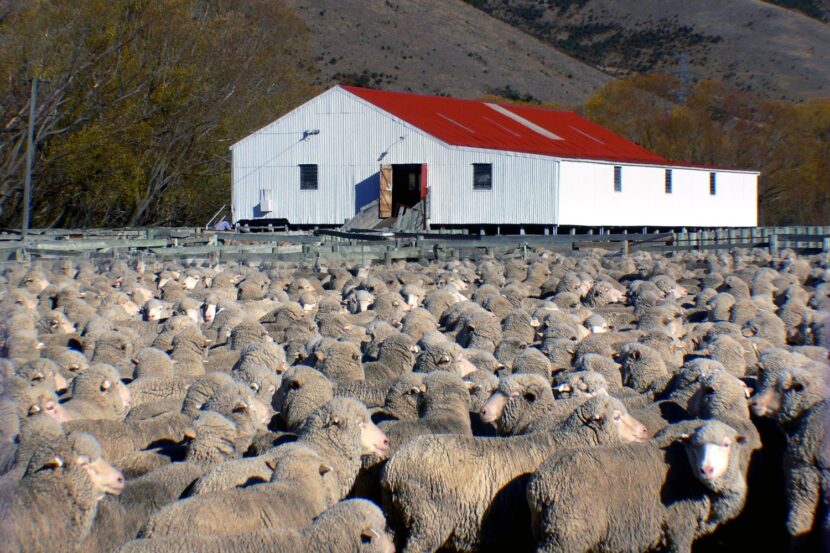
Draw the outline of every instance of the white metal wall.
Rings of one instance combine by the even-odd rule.
[[[622,165],[622,192],[614,192],[614,164],[565,160],[561,161],[559,186],[560,194],[559,225],[610,226],[715,227],[749,227],[757,225],[757,173],[717,171],[717,190],[714,196],[709,193],[709,170],[672,167],[672,194],[665,193],[665,167]]]
[[[559,159],[536,155],[449,146],[336,86],[232,146],[233,203],[234,220],[264,218],[286,218],[293,224],[341,224],[356,213],[357,185],[378,194],[376,178],[380,164],[427,164],[431,225],[468,224],[551,224],[597,226],[744,227],[757,225],[757,173],[719,172],[717,195],[709,196],[709,170],[673,168],[673,194],[664,193],[664,168],[623,165],[623,192],[613,192],[613,164]],[[473,190],[473,163],[493,163],[493,190]],[[300,164],[318,164],[318,190],[300,190]],[[271,199],[271,211],[263,214],[259,211],[263,189]],[[302,139],[306,131],[320,132]]]
[[[355,214],[356,186],[375,176],[381,164],[427,164],[430,193],[430,224],[555,224],[557,159],[490,150],[450,147],[385,112],[339,88],[333,88],[233,146],[233,198],[234,220],[264,218],[286,218],[293,224],[341,224]],[[493,191],[472,190],[473,163],[493,163]],[[299,164],[316,164],[318,168],[318,191],[300,190]],[[272,211],[263,214],[258,210],[262,189],[271,190]],[[302,139],[304,131],[319,130],[319,134]]]

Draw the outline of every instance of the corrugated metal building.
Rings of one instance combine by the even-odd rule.
[[[382,216],[427,197],[427,219],[432,228],[457,225],[514,225],[636,227],[749,227],[757,224],[757,172],[696,166],[669,161],[574,113],[513,105],[338,86],[330,89],[232,146],[234,222],[287,221],[292,225],[339,226],[380,195]]]

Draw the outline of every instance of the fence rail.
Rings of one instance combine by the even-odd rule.
[[[318,264],[325,257],[337,257],[359,262],[406,260],[438,260],[469,257],[475,260],[487,255],[506,256],[527,255],[527,249],[541,247],[563,252],[600,248],[612,252],[629,253],[639,251],[666,253],[689,251],[714,251],[738,248],[763,248],[775,253],[788,247],[803,253],[830,252],[830,226],[809,227],[764,227],[741,229],[716,229],[686,232],[619,233],[593,232],[582,234],[514,235],[483,235],[458,233],[320,230],[309,232],[269,232],[247,233],[213,231],[200,228],[169,228],[33,230],[24,241],[18,231],[0,229],[0,262],[16,262],[67,257],[112,258],[153,255],[165,258],[218,261],[235,260],[310,261]]]

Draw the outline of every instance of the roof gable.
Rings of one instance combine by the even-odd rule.
[[[606,160],[631,163],[668,164],[667,160],[611,131],[572,112],[548,110],[534,107],[398,92],[389,92],[342,85],[342,89],[370,103],[449,145],[519,152],[569,158]]]

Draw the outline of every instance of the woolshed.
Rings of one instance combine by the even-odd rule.
[[[701,166],[668,160],[572,112],[548,110],[530,106],[385,91],[337,85],[232,146],[232,205],[234,222],[246,224],[284,223],[298,228],[340,226],[359,215],[363,221],[361,228],[380,227],[415,209],[420,228],[465,228],[502,232],[554,232],[563,227],[650,228],[752,227],[757,223],[757,172]]]

